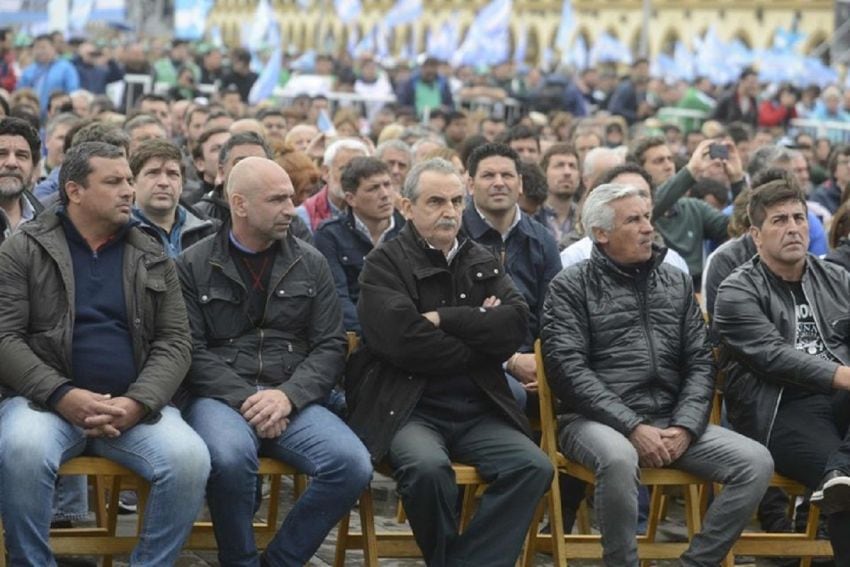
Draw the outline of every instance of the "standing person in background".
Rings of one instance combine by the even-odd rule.
[[[51,93],[58,91],[69,93],[80,88],[80,81],[78,73],[72,63],[59,57],[51,35],[44,34],[36,37],[33,44],[33,50],[34,62],[23,71],[17,87],[29,87],[34,89],[39,98],[42,118],[46,117]]]

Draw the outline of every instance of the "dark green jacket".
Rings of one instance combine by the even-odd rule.
[[[684,196],[696,182],[688,169],[684,167],[675,175],[656,189],[654,197],[653,224],[668,246],[678,252],[686,261],[691,275],[697,276],[702,273],[703,265],[704,239],[710,239],[719,243],[727,239],[728,217],[702,200]]]
[[[61,386],[72,383],[71,358],[74,319],[74,278],[70,253],[60,220],[53,210],[47,210],[33,221],[24,225],[0,247],[0,354],[0,385],[41,405]],[[174,266],[158,243],[134,226],[128,231],[125,242],[123,280],[127,314],[138,377],[125,394],[154,412],[169,403],[190,365],[191,349],[186,312]]]

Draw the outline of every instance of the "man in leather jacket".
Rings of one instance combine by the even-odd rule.
[[[766,445],[773,455],[777,471],[813,489],[811,501],[820,503],[822,512],[828,515],[828,526],[837,566],[850,564],[850,399],[850,279],[842,268],[808,255],[808,226],[805,196],[794,183],[778,178],[752,190],[748,209],[752,237],[759,254],[727,277],[719,287],[714,316],[714,328],[721,341],[721,362],[726,373],[725,393],[729,419],[735,429]]]
[[[550,484],[553,472],[550,462],[530,438],[529,423],[511,395],[501,366],[517,349],[526,336],[528,308],[493,254],[473,241],[458,237],[466,195],[458,171],[447,160],[433,159],[417,164],[406,177],[401,208],[408,222],[396,238],[383,243],[368,255],[360,279],[361,288],[358,309],[364,341],[380,362],[375,371],[360,377],[360,387],[349,397],[350,423],[377,460],[387,456],[417,542],[429,566],[481,565],[513,567],[520,552],[535,506]],[[488,485],[475,516],[462,534],[457,534],[457,490],[451,465],[452,460],[475,466]]]
[[[600,185],[588,197],[582,211],[582,223],[596,244],[589,259],[564,269],[552,282],[545,304],[541,334],[545,366],[554,393],[561,400],[559,446],[565,455],[594,471],[597,479],[595,499],[606,565],[632,567],[638,564],[636,532],[639,466],[676,468],[725,485],[709,507],[701,532],[695,535],[680,562],[686,566],[720,564],[755,511],[772,475],[772,459],[763,446],[727,429],[707,424],[713,389],[714,370],[701,312],[694,298],[690,277],[662,261],[666,250],[654,245],[649,194],[629,185]]]
[[[213,464],[206,494],[222,565],[296,566],[307,563],[338,520],[349,511],[371,478],[372,469],[367,451],[348,427],[322,404],[344,369],[346,344],[341,311],[328,264],[317,250],[288,232],[295,213],[292,182],[281,167],[267,158],[247,157],[234,166],[226,185],[231,222],[213,235],[191,247],[177,261],[188,312],[194,350],[186,384],[190,397],[183,414],[208,445]],[[298,500],[262,556],[258,558],[252,526],[255,505],[258,456],[268,456],[289,463],[312,478],[308,488]]]

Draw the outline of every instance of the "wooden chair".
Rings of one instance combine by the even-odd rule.
[[[378,567],[378,557],[404,558],[409,557],[421,557],[421,550],[417,547],[412,531],[392,532],[376,532],[373,498],[371,487],[367,487],[359,499],[359,511],[361,523],[361,532],[350,532],[350,516],[344,516],[338,527],[335,559],[334,563],[335,567],[344,567],[347,549],[358,549],[364,552],[363,565],[370,567]],[[463,491],[460,527],[461,533],[468,525],[473,515],[478,488],[484,485],[485,481],[481,478],[474,467],[453,462],[452,467],[455,474],[456,483]],[[387,465],[380,465],[376,469],[382,474],[392,477],[392,470]],[[397,513],[397,520],[406,521],[402,508]]]
[[[778,557],[800,557],[800,567],[811,567],[812,557],[833,557],[830,541],[817,539],[820,514],[820,506],[811,502],[805,531],[801,533],[746,531],[742,533],[732,550],[734,555]],[[795,500],[797,496],[805,496],[808,492],[805,486],[775,472],[769,486],[781,489]],[[725,375],[719,370],[717,377],[710,422],[720,426],[723,403],[723,388],[725,384]],[[720,358],[715,348],[715,359]]]
[[[131,484],[136,487],[139,497],[139,507],[138,528],[142,525],[144,505],[148,494],[147,483],[130,470],[105,458],[93,457],[76,457],[63,464],[58,471],[58,475],[84,475],[89,477],[93,490],[94,509],[96,522],[94,527],[78,528],[57,528],[50,531],[50,547],[56,555],[103,555],[103,567],[111,567],[113,555],[130,553],[138,539],[137,535],[121,536],[117,535],[117,517],[118,497],[122,484]],[[0,536],[0,567],[5,567],[5,542]]]
[[[679,486],[684,490],[687,526],[689,539],[701,529],[700,491],[707,482],[689,473],[673,469],[640,468],[640,483],[653,488],[646,536],[638,536],[638,552],[642,560],[653,559],[672,559],[680,557],[690,544],[679,542],[660,542],[656,539],[664,487]],[[523,565],[532,567],[536,550],[548,551],[554,556],[556,565],[566,566],[567,559],[599,559],[603,557],[600,536],[587,534],[576,535],[564,534],[561,506],[560,486],[556,474],[544,504],[539,507],[532,526],[537,526],[542,518],[545,507],[549,517],[550,534],[529,533]],[[568,459],[559,451],[556,440],[557,427],[554,408],[554,399],[545,374],[539,339],[535,344],[535,355],[537,368],[538,393],[540,402],[541,446],[550,459],[556,471],[574,476],[590,484],[595,484],[595,477],[592,471]]]

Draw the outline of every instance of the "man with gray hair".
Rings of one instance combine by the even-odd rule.
[[[413,154],[411,147],[403,141],[398,139],[386,141],[378,145],[375,152],[375,157],[385,163],[390,169],[390,174],[392,183],[398,197],[396,205],[400,203],[400,197],[406,176],[409,171],[412,164]]]
[[[345,193],[341,183],[342,172],[352,159],[359,156],[368,157],[370,152],[367,146],[361,141],[354,139],[341,139],[331,144],[325,151],[321,170],[326,185],[314,195],[304,201],[296,210],[297,215],[305,222],[311,232],[315,232],[319,225],[326,220],[339,217],[346,209]]]
[[[758,505],[772,475],[773,461],[764,447],[736,433],[707,423],[715,383],[712,357],[699,307],[694,298],[691,280],[685,273],[662,262],[667,250],[654,244],[650,200],[647,191],[628,185],[607,184],[597,187],[586,199],[581,218],[595,244],[590,259],[566,268],[553,280],[544,307],[541,335],[546,370],[554,393],[561,401],[559,445],[563,454],[595,472],[597,483],[595,502],[602,537],[603,559],[607,565],[638,566],[636,534],[638,500],[639,466],[676,468],[725,485],[709,507],[702,528],[681,558],[682,565],[720,565]]]
[[[408,222],[395,239],[383,242],[367,256],[360,280],[358,311],[365,347],[352,360],[346,388],[350,424],[377,461],[387,456],[417,542],[428,565],[514,565],[537,503],[550,484],[553,472],[550,462],[530,438],[529,424],[511,394],[501,365],[515,353],[526,337],[529,309],[494,255],[483,247],[458,235],[467,194],[459,174],[450,162],[437,158],[415,165],[404,184],[402,211]],[[489,483],[477,513],[462,534],[458,533],[456,486],[451,461],[473,465]]]

